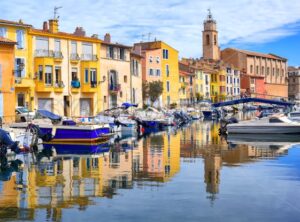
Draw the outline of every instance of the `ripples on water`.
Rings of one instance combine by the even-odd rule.
[[[111,147],[106,144],[99,146],[99,151],[92,153],[78,147],[56,147],[57,154],[44,150],[35,156],[31,154],[8,157],[13,161],[19,158],[23,163],[21,168],[17,173],[13,167],[0,173],[0,219],[4,221],[117,221],[276,221],[299,221],[300,211],[300,150],[297,144],[298,136],[291,138],[282,137],[270,139],[265,143],[263,139],[255,138],[243,138],[244,142],[234,138],[230,142],[218,136],[218,123],[199,121],[176,131],[171,129],[138,140],[134,138],[120,139]],[[240,116],[245,119],[251,116]]]

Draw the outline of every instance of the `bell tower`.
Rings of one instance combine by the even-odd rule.
[[[203,47],[203,57],[204,59],[208,59],[219,60],[220,58],[220,50],[218,42],[218,33],[216,25],[216,21],[214,20],[210,9],[208,9],[208,14],[207,18],[204,22],[204,29],[202,33]]]

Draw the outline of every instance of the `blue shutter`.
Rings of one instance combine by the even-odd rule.
[[[2,37],[6,37],[6,33],[7,29],[4,27],[0,27],[0,36]]]

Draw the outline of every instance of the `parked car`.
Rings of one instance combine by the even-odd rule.
[[[17,107],[15,111],[16,113],[16,122],[27,122],[32,120],[35,115],[35,112],[30,111],[25,107]]]

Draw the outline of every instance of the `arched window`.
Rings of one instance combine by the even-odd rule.
[[[209,33],[208,35],[207,33],[206,38],[206,44],[209,45],[210,43]]]
[[[215,34],[214,37],[214,45],[217,45],[217,39]]]

